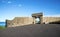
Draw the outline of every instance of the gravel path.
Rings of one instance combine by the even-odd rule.
[[[60,31],[60,25],[56,24],[34,24],[36,25],[30,24],[32,25],[23,26],[13,27],[7,28],[4,30],[0,30],[0,37],[59,37]]]

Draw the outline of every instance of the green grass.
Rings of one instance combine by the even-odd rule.
[[[0,30],[7,28],[4,26],[0,26]]]

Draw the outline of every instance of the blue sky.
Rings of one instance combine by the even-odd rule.
[[[10,19],[10,20],[14,18],[15,17],[31,17],[32,12],[33,13],[36,13],[43,12],[44,16],[60,16],[60,0],[0,0],[0,21],[5,21],[6,19]]]

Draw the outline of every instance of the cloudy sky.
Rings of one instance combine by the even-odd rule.
[[[15,17],[23,17],[21,16],[25,17],[23,16],[30,17],[32,13],[36,13],[43,12],[44,16],[58,16],[59,18],[60,14],[60,0],[0,0],[0,21],[5,21],[6,19],[10,19],[10,20],[14,18]]]

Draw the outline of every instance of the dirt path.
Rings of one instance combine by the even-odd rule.
[[[54,24],[48,24],[44,25],[46,24],[40,25],[42,24],[37,24],[33,25],[34,24],[30,25],[24,26],[15,27],[7,28],[4,30],[0,30],[0,37],[59,37],[60,31],[60,25]]]

